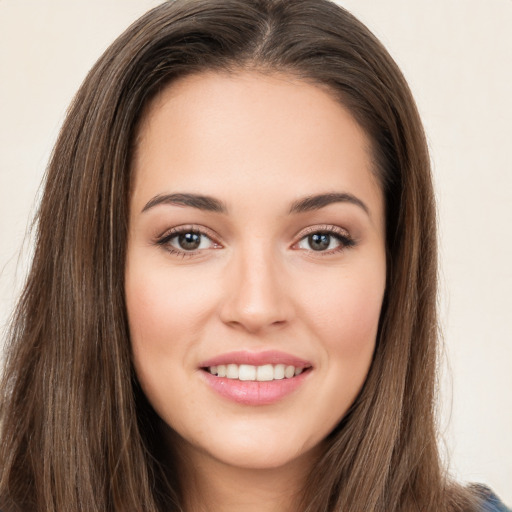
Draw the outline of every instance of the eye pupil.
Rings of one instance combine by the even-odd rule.
[[[329,234],[321,233],[316,233],[308,236],[308,241],[310,246],[313,250],[317,251],[321,251],[326,249],[329,247],[330,243],[331,236]]]
[[[200,245],[201,241],[201,235],[197,233],[190,232],[186,233],[178,235],[178,242],[181,248],[185,250],[193,250],[197,249]]]

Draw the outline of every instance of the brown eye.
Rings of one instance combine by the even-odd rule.
[[[346,245],[341,237],[336,234],[325,232],[315,232],[303,237],[298,244],[299,249],[304,249],[319,252],[334,250],[338,248],[342,248]]]
[[[315,251],[323,251],[329,249],[331,242],[331,235],[323,233],[316,233],[308,236],[308,242],[311,249]]]
[[[201,234],[192,232],[188,232],[190,233],[185,233],[181,234],[176,237],[179,248],[187,251],[191,250],[195,250],[199,248],[201,243]]]
[[[166,246],[170,251],[183,253],[192,252],[197,250],[210,249],[216,247],[216,245],[209,236],[198,231],[185,230],[180,232],[180,231],[169,234],[159,241],[159,245]]]
[[[334,227],[320,229],[317,231],[310,230],[309,234],[304,235],[299,241],[296,247],[303,250],[311,251],[321,253],[333,253],[341,251],[346,248],[354,246],[355,242],[344,229]]]

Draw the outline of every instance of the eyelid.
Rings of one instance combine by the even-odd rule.
[[[297,233],[296,240],[292,246],[292,249],[302,250],[308,253],[313,253],[318,256],[326,256],[338,253],[348,249],[356,245],[356,241],[347,230],[335,225],[322,225],[310,226]],[[317,233],[324,233],[333,236],[339,240],[340,246],[333,249],[322,251],[318,251],[303,249],[297,247],[300,242],[310,235]]]
[[[297,234],[296,238],[301,239],[311,234],[320,232],[331,233],[339,235],[348,238],[352,238],[349,232],[345,229],[335,225],[325,224],[321,224],[323,225],[318,225],[310,226],[302,230]]]
[[[179,234],[185,232],[194,232],[202,234],[210,238],[218,243],[216,240],[218,237],[214,231],[204,226],[196,224],[182,224],[184,225],[179,225],[168,228],[160,234],[155,237],[156,241],[160,240],[169,236]]]
[[[154,244],[160,246],[169,253],[183,257],[192,257],[211,249],[218,249],[224,247],[218,240],[217,234],[205,226],[193,224],[186,224],[173,227],[164,231],[163,233],[155,237]],[[323,224],[319,225],[310,226],[300,231],[295,237],[295,241],[290,248],[297,250],[297,246],[303,239],[312,234],[319,233],[324,233],[333,236],[339,240],[340,246],[333,249],[322,251],[318,251],[303,249],[299,249],[310,253],[314,253],[319,256],[330,255],[340,252],[356,245],[356,242],[347,230],[339,226]],[[214,247],[192,250],[188,251],[177,248],[169,244],[170,240],[181,234],[191,232],[196,233],[208,238],[212,243]]]
[[[175,237],[181,234],[190,232],[199,234],[208,238],[212,243],[215,249],[221,248],[222,244],[218,240],[218,236],[210,229],[200,225],[191,224],[187,224],[173,227],[164,231],[163,233],[155,237],[154,244],[163,247],[167,252],[184,257],[196,255],[208,249],[200,249],[189,251],[181,250],[170,245],[169,242]]]

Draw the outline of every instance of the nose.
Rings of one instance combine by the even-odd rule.
[[[221,306],[220,315],[222,321],[227,325],[255,334],[281,327],[289,323],[293,316],[294,309],[285,270],[279,260],[270,248],[253,247],[242,250],[232,258],[226,271],[224,294],[224,299]]]

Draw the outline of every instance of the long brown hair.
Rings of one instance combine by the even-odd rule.
[[[49,164],[44,192],[37,219],[37,236],[32,267],[11,328],[1,392],[0,501],[5,510],[86,512],[182,510],[179,482],[172,462],[162,460],[158,419],[141,392],[133,372],[124,299],[124,269],[133,148],[138,125],[150,100],[177,77],[209,70],[232,72],[241,69],[284,72],[328,88],[351,112],[372,140],[374,167],[386,199],[388,275],[374,360],[362,391],[336,430],[327,438],[325,451],[315,468],[304,491],[302,509],[309,512],[440,511],[473,510],[476,500],[468,490],[449,482],[439,461],[434,417],[436,370],[436,221],[428,153],[422,127],[411,93],[400,71],[378,40],[347,11],[326,0],[180,0],[163,4],[139,19],[111,45],[88,75],[72,103]]]

